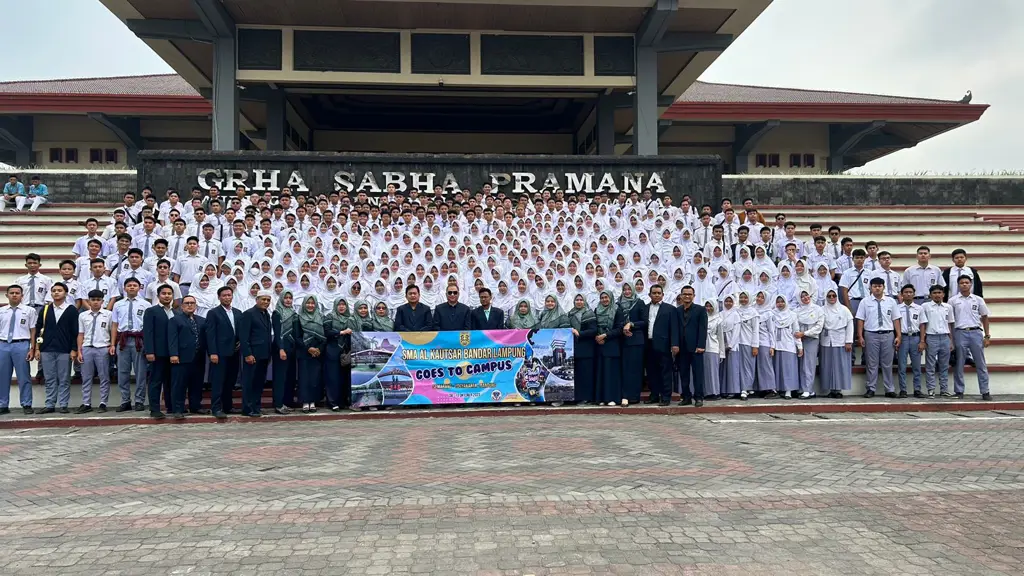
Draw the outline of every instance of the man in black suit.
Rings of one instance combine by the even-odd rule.
[[[664,292],[662,287],[656,284],[649,289],[650,304],[636,307],[641,309],[645,342],[645,366],[650,390],[651,400],[657,399],[660,406],[669,406],[672,393],[674,356],[679,353],[679,333],[674,307],[663,301]]]
[[[704,360],[703,355],[706,347],[708,316],[703,306],[694,304],[694,290],[690,285],[682,289],[682,305],[677,308],[677,321],[679,328],[680,351],[676,358],[681,380],[682,398],[678,405],[688,405],[703,406],[704,388]],[[693,378],[693,391],[690,390],[690,381],[691,369]]]
[[[177,420],[184,419],[186,388],[188,393],[189,412],[193,414],[210,413],[201,409],[202,395],[202,387],[206,357],[202,349],[205,332],[205,319],[195,314],[197,307],[196,299],[192,296],[187,296],[182,299],[181,312],[169,321],[168,332],[168,350],[171,369],[171,389],[172,417]]]
[[[171,286],[164,284],[157,288],[158,305],[146,309],[143,318],[143,351],[150,368],[148,392],[150,405],[150,416],[156,419],[163,419],[167,416],[160,410],[161,389],[169,399],[171,382],[168,340],[170,320],[176,314],[171,306],[175,293]],[[171,403],[165,399],[166,404]]]
[[[233,290],[226,286],[218,289],[218,298],[221,304],[208,312],[206,320],[206,329],[207,351],[210,362],[211,404],[213,415],[219,419],[224,419],[232,410],[232,391],[238,378],[238,359],[239,341],[236,329],[241,322],[242,312],[232,308]]]
[[[407,303],[399,306],[396,310],[394,321],[394,328],[396,332],[419,331],[429,331],[432,329],[433,321],[430,309],[426,306],[419,303],[420,291],[416,285],[411,284],[406,288],[406,292]]]
[[[257,294],[255,306],[244,312],[238,325],[238,337],[244,364],[242,370],[242,415],[261,418],[261,396],[266,383],[266,375],[271,356],[273,338],[271,318],[267,310],[271,301],[271,292],[262,291]]]
[[[446,297],[447,301],[435,307],[433,318],[433,329],[437,331],[458,331],[470,329],[470,323],[471,309],[466,305],[458,301],[459,297],[459,288],[455,285],[449,284],[446,289]]]
[[[480,306],[472,311],[470,318],[470,330],[496,330],[503,329],[505,325],[504,310],[491,307],[492,295],[491,290],[485,287],[479,291]]]

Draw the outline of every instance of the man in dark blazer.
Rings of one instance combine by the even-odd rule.
[[[691,286],[685,286],[682,291],[682,305],[676,309],[677,322],[679,327],[679,353],[676,358],[681,381],[682,398],[678,405],[688,405],[703,406],[704,388],[704,360],[703,356],[706,346],[708,317],[704,307],[693,303],[695,292]],[[691,393],[690,383],[691,369],[693,378],[693,389]]]
[[[420,291],[416,285],[408,285],[405,290],[407,303],[399,306],[396,310],[394,321],[394,328],[396,332],[419,331],[432,331],[433,319],[430,309],[426,306],[419,303]]]
[[[242,369],[242,415],[258,418],[262,416],[261,403],[262,393],[266,383],[266,376],[271,357],[273,339],[272,334],[272,321],[268,310],[271,300],[271,292],[263,290],[257,294],[255,306],[244,312],[238,325],[238,336],[241,353],[244,363]]]
[[[485,287],[479,291],[480,306],[473,310],[470,316],[470,330],[498,330],[505,328],[505,319],[503,310],[491,306],[492,298],[492,294],[491,290]]]
[[[433,330],[438,331],[458,331],[470,329],[470,323],[471,309],[466,305],[458,301],[459,297],[459,290],[457,286],[453,285],[448,285],[446,289],[446,302],[438,305],[434,308],[433,323]]]
[[[167,284],[157,287],[158,305],[146,309],[143,318],[143,350],[150,369],[148,391],[151,417],[163,420],[166,416],[160,409],[161,392],[163,389],[166,404],[170,405],[171,388],[170,357],[168,342],[170,319],[174,317],[175,313],[171,305],[174,297],[174,289]]]
[[[670,304],[663,301],[664,293],[662,286],[656,284],[649,289],[650,304],[638,306],[643,320],[642,327],[638,322],[632,330],[642,330],[645,341],[645,366],[650,392],[651,401],[656,401],[662,406],[669,405],[672,394],[674,357],[679,351],[679,334],[675,308]]]
[[[184,419],[186,388],[188,393],[189,412],[193,414],[210,413],[201,408],[202,398],[202,387],[206,357],[204,351],[205,319],[195,314],[197,307],[196,299],[192,296],[185,296],[181,303],[181,312],[169,321],[168,332],[168,350],[171,369],[171,410],[173,418],[179,420]]]
[[[214,416],[219,419],[225,418],[232,410],[232,391],[237,380],[239,363],[238,357],[239,343],[237,328],[241,322],[242,313],[231,306],[233,301],[233,290],[226,286],[218,289],[218,297],[220,305],[209,311],[206,318],[206,330],[207,352],[210,361],[211,407]]]

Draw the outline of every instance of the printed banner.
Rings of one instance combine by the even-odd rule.
[[[352,404],[357,407],[409,405],[444,405],[570,401],[574,400],[573,337],[570,329],[545,329],[539,330],[453,331],[449,332],[364,332],[352,336]]]

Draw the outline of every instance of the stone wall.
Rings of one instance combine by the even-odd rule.
[[[723,179],[723,195],[737,202],[749,197],[759,205],[1016,205],[1024,204],[1024,177],[864,177],[856,176],[794,177],[772,176],[728,176]]]
[[[27,187],[30,178],[36,175],[40,176],[42,182],[48,186],[52,201],[60,203],[115,203],[121,201],[125,192],[129,191],[138,192],[137,175],[135,170],[121,170],[111,171],[89,170],[74,171],[68,170],[36,170],[17,174]]]

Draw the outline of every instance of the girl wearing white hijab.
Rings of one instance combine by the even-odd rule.
[[[199,272],[194,276],[189,295],[195,297],[197,302],[197,309],[195,313],[205,319],[207,312],[218,305],[218,298],[210,276],[204,272]]]
[[[838,290],[830,289],[826,295],[826,303],[823,309],[824,317],[823,331],[819,341],[821,360],[821,382],[823,390],[828,390],[828,398],[843,398],[842,391],[852,389],[852,348],[854,328],[853,317],[848,308],[838,303]]]
[[[789,302],[793,307],[797,307],[801,305],[800,294],[804,291],[808,292],[814,301],[817,294],[817,285],[809,269],[805,260],[799,259],[794,263],[794,278],[796,287],[795,294],[795,301]]]
[[[739,374],[740,399],[746,400],[750,391],[754,390],[756,359],[759,353],[760,314],[754,306],[749,292],[741,291],[738,296],[738,304],[737,311],[740,321],[738,330]]]
[[[695,293],[694,299],[694,303],[702,306],[708,302],[714,302],[716,309],[718,305],[717,298],[717,291],[708,268],[702,265],[696,269],[692,285]]]
[[[775,352],[775,326],[771,294],[763,290],[756,292],[755,305],[760,319],[758,335],[758,353],[756,359],[756,388],[762,398],[777,398],[776,385],[773,360]]]
[[[705,400],[716,400],[721,392],[721,370],[725,356],[724,343],[724,334],[722,324],[722,316],[717,311],[717,305],[713,301],[709,301],[704,304],[708,317],[708,332],[704,356],[705,394]]]
[[[740,394],[743,389],[741,369],[742,362],[741,360],[742,352],[740,348],[741,338],[741,327],[742,321],[738,309],[735,305],[736,295],[728,294],[722,299],[722,327],[724,335],[723,346],[725,350],[725,363],[724,376],[721,382],[721,397],[740,398]]]
[[[827,262],[822,262],[817,265],[814,276],[817,290],[814,301],[816,305],[823,306],[825,302],[826,293],[830,290],[839,290],[830,273]]]
[[[721,310],[724,309],[724,301],[726,297],[734,295],[737,291],[737,287],[731,273],[731,269],[725,265],[720,265],[716,268],[717,274],[715,280],[716,300]],[[735,297],[732,302],[735,304]]]
[[[799,378],[798,357],[803,355],[802,342],[796,335],[799,331],[799,323],[797,317],[788,307],[787,299],[780,294],[776,299],[776,309],[774,313],[775,333],[775,344],[774,367],[777,391],[781,393],[782,397],[788,399],[792,397],[791,393],[799,388]]]
[[[817,364],[819,337],[824,325],[824,312],[821,306],[815,304],[810,293],[806,291],[800,291],[801,305],[796,311],[799,327],[796,337],[801,339],[803,350],[803,354],[800,359],[800,399],[806,399],[814,396],[814,381]]]

